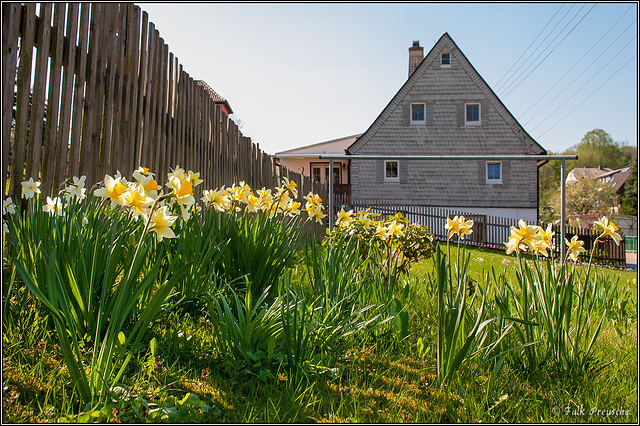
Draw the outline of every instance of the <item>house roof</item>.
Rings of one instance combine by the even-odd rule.
[[[630,168],[628,167],[618,171],[617,173],[612,174],[611,179],[611,185],[616,192],[623,186],[630,174]]]
[[[618,191],[626,181],[630,174],[630,168],[628,167],[616,170],[608,168],[596,167],[598,168],[574,168],[567,174],[566,183],[570,183],[582,179],[591,179],[606,182],[611,182],[611,185],[615,191]]]
[[[231,109],[230,105],[226,99],[221,96],[204,81],[202,80],[197,80],[196,83],[204,88],[208,92],[210,96],[216,104],[223,104],[228,113],[229,114],[233,114],[233,110]]]
[[[597,179],[605,176],[615,171],[609,168],[589,168],[583,167],[581,168],[575,168],[570,171],[567,175],[566,182],[568,183],[575,180],[582,179]]]
[[[547,151],[531,137],[510,112],[469,61],[446,31],[423,59],[415,70],[367,130],[346,150],[350,154],[354,154],[368,142],[404,99],[411,90],[423,76],[424,72],[443,49],[448,50],[452,44],[460,54],[467,68],[474,74],[469,77],[474,81],[497,112],[509,125],[525,147],[527,153],[535,155],[546,155]]]
[[[289,156],[298,155],[301,157],[312,156],[316,156],[324,154],[337,154],[344,155],[346,150],[356,139],[362,135],[361,133],[359,134],[353,135],[332,140],[296,148],[279,152],[275,154],[275,158],[284,155]]]

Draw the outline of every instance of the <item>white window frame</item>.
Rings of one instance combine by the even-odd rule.
[[[503,170],[501,161],[487,161],[485,170],[486,174],[486,183],[489,184],[502,184]],[[490,179],[489,174],[489,166],[491,165],[499,165],[500,174],[500,178],[498,179]]]
[[[399,174],[400,174],[399,164],[399,160],[384,160],[384,171],[383,169],[384,177],[384,181],[387,182],[399,182],[400,180]],[[390,163],[396,163],[397,176],[393,177],[388,177],[387,174],[387,164]]]
[[[410,106],[410,124],[413,125],[425,125],[426,123],[426,103],[423,103],[417,102],[415,103],[411,103]],[[413,107],[420,105],[423,107],[423,120],[414,120],[413,117]]]
[[[471,102],[469,103],[465,103],[464,111],[464,115],[465,125],[473,126],[476,125],[480,125],[482,120],[480,119],[482,118],[481,103],[479,102]],[[468,106],[472,106],[473,105],[477,105],[478,107],[478,120],[476,121],[468,121],[467,119],[468,113],[467,115],[467,110]]]
[[[440,58],[441,66],[442,68],[446,68],[451,67],[451,52],[447,51],[443,51],[442,53],[441,51]],[[444,54],[448,54],[449,58],[449,63],[447,64],[443,63],[443,56]]]

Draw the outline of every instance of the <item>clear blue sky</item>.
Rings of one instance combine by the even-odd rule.
[[[638,112],[638,50],[637,3],[605,3],[302,3],[136,3],[145,11],[190,77],[204,80],[230,103],[243,132],[269,154],[289,149],[364,132],[406,81],[408,70],[408,48],[418,39],[426,54],[446,31],[500,99],[533,138],[549,151],[558,153],[578,143],[588,131],[599,127],[609,133],[616,142],[637,146]]]

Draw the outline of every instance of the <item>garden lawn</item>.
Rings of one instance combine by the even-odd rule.
[[[637,423],[637,287],[635,273],[597,268],[592,269],[592,274],[605,274],[620,286],[632,290],[633,297],[623,325],[619,320],[616,328],[610,318],[605,322],[595,348],[597,363],[585,374],[565,373],[549,368],[539,369],[530,374],[507,361],[494,376],[491,363],[483,365],[475,358],[468,360],[458,372],[449,386],[437,386],[436,357],[437,331],[435,293],[429,279],[433,274],[432,259],[417,263],[405,283],[409,319],[409,335],[402,340],[390,338],[362,341],[347,350],[332,369],[321,374],[295,377],[284,369],[250,371],[237,364],[222,365],[210,356],[215,350],[211,323],[206,318],[172,313],[163,321],[155,324],[143,342],[146,346],[153,337],[159,345],[154,357],[144,352],[128,366],[126,375],[131,380],[102,412],[102,417],[76,416],[82,409],[53,333],[45,329],[43,318],[34,310],[12,312],[10,307],[18,301],[10,298],[3,323],[3,422],[107,421],[134,422],[144,421],[227,422],[291,423],[296,422],[508,422],[513,423],[572,422],[614,422]],[[515,257],[488,250],[470,248],[469,278],[478,281],[492,266],[513,280],[516,268]],[[451,246],[451,256],[456,258],[456,248]]]

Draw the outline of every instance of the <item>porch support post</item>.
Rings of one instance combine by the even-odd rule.
[[[561,238],[560,244],[561,246],[560,255],[561,253],[560,265],[564,264],[565,260],[566,251],[565,242],[565,235],[566,237],[565,228],[565,204],[566,200],[565,185],[565,160],[563,157],[561,160],[560,176],[561,180],[561,210],[560,214]]]
[[[333,219],[334,213],[333,198],[333,157],[329,157],[329,193],[328,197],[329,211],[329,230],[331,233],[333,226]]]

